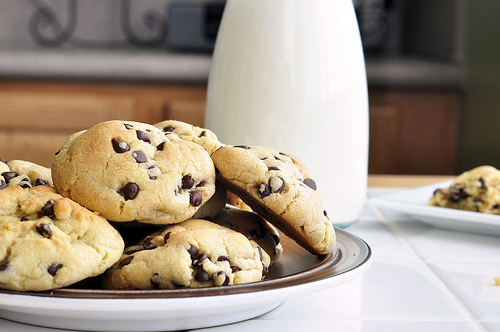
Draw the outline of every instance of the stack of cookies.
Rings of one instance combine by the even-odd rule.
[[[296,156],[265,147],[224,145],[212,131],[178,121],[170,120],[153,125],[130,121],[107,121],[71,135],[56,154],[50,169],[25,161],[0,161],[0,288],[27,291],[40,291],[69,286],[84,279],[99,276],[105,289],[168,289],[235,285],[263,280],[282,253],[279,230],[316,256],[327,254],[333,250],[336,241],[334,229],[322,207],[321,199],[305,166]]]

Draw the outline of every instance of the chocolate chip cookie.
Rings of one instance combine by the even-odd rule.
[[[322,207],[322,200],[316,189],[316,183],[310,178],[305,176],[307,172],[303,164],[298,162],[297,158],[283,152],[268,147],[248,146],[236,146],[224,145],[211,155],[217,170],[217,179],[225,185],[229,191],[237,195],[256,212],[313,254],[326,254],[332,251],[336,242],[335,232],[333,226]]]
[[[91,210],[97,212],[109,220],[119,222],[137,221],[142,223],[161,224],[177,223],[190,218],[215,192],[215,173],[213,163],[208,153],[198,144],[180,139],[174,134],[166,135],[157,128],[147,124],[129,121],[114,120],[100,123],[87,130],[72,135],[64,144],[55,157],[52,166],[52,175],[55,187],[61,195],[72,199]]]
[[[18,160],[5,161],[4,159],[0,159],[0,189],[4,189],[8,186],[15,186],[19,185],[23,188],[30,188],[41,185],[53,187],[53,184],[50,169],[28,161]]]
[[[206,149],[209,154],[211,154],[218,148],[223,145],[219,141],[215,133],[207,129],[192,125],[181,121],[173,120],[166,120],[161,122],[153,125],[162,130],[165,134],[173,133],[180,137],[180,138],[184,140],[191,141],[200,145]]]
[[[269,256],[253,241],[239,233],[205,220],[193,219],[169,226],[162,230],[147,237],[137,245],[126,248],[121,260],[112,266],[103,276],[103,286],[107,289],[164,289],[189,288],[232,285],[253,282],[262,280],[267,273],[270,262]]]
[[[481,212],[491,214],[500,214],[500,171],[494,167],[485,165],[473,169],[463,173],[458,176],[449,187],[441,188],[435,190],[432,196],[429,200],[429,205],[472,211]]]
[[[283,250],[280,240],[280,236],[276,228],[269,223],[256,213],[227,205],[222,211],[210,220],[213,222],[241,233],[252,239],[261,246],[264,251],[270,256],[271,264],[275,263],[281,257]]]
[[[10,186],[0,191],[0,288],[4,289],[24,291],[42,291],[67,286],[87,278],[101,274],[121,257],[125,246],[119,233],[103,218],[82,207],[73,201],[57,194],[53,188],[44,185],[25,189],[18,186]]]

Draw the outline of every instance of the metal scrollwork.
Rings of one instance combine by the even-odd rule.
[[[31,36],[36,43],[45,47],[53,47],[60,46],[67,43],[77,47],[106,47],[110,48],[121,47],[125,47],[129,45],[140,47],[158,47],[166,43],[166,15],[154,10],[147,10],[143,15],[141,21],[146,29],[146,33],[137,34],[134,30],[131,23],[132,14],[131,11],[131,0],[120,0],[120,27],[125,40],[96,41],[82,39],[74,35],[75,30],[77,26],[77,0],[67,0],[67,13],[66,24],[63,26],[62,22],[53,8],[41,1],[31,0],[32,4],[35,6],[35,10],[29,21],[29,31]]]
[[[61,45],[68,41],[72,36],[75,30],[77,22],[76,21],[77,16],[76,13],[77,9],[76,0],[68,0],[67,14],[68,12],[67,22],[65,27],[63,27],[54,10],[50,7],[42,3],[36,2],[37,9],[29,21],[29,30],[32,37],[39,45],[44,46],[52,47]]]
[[[159,46],[165,42],[166,34],[166,24],[164,15],[161,14],[153,10],[149,10],[144,13],[143,20],[145,26],[152,32],[152,36],[146,37],[139,37],[133,30],[130,24],[131,17],[130,4],[130,0],[121,0],[121,25],[122,31],[126,37],[127,41],[131,44],[137,46],[147,46],[152,47]]]

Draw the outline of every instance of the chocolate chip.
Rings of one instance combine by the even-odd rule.
[[[278,171],[281,169],[278,167],[270,166],[269,168],[268,166],[268,171],[274,171],[272,170]]]
[[[22,222],[28,221],[29,220],[28,217],[24,216],[19,220]]]
[[[166,142],[161,142],[163,143],[158,144],[156,148],[158,149],[156,150],[162,151],[164,148],[166,144]]]
[[[156,248],[156,246],[152,243],[153,237],[149,236],[143,241],[143,248],[146,250],[150,250]]]
[[[29,183],[22,183],[24,184],[20,184],[20,187],[24,189],[28,189],[32,187],[31,186]]]
[[[172,280],[172,284],[177,288],[186,288],[186,286],[180,283],[175,281],[176,280]]]
[[[145,132],[138,130],[136,130],[137,138],[147,143],[151,144],[151,140],[149,136]]]
[[[54,200],[50,200],[46,202],[46,203],[41,209],[42,213],[50,218],[54,218],[55,217],[54,210],[54,205],[55,201]]]
[[[279,161],[282,161],[282,159],[278,158],[280,157],[274,156],[275,159]]]
[[[261,247],[257,247],[259,255],[260,260],[262,263],[263,259],[263,255]]]
[[[130,256],[126,258],[122,260],[122,261],[118,264],[122,267],[127,265],[131,263],[134,258],[134,256]]]
[[[196,207],[200,205],[202,205],[201,204],[203,200],[202,196],[198,191],[194,191],[190,193],[190,203],[191,205]]]
[[[44,180],[40,179],[36,179],[35,184],[35,186],[48,186],[48,183]]]
[[[6,182],[5,181],[0,179],[0,190],[6,188],[7,186]]]
[[[201,268],[198,268],[196,272],[195,277],[194,277],[196,281],[201,282],[205,282],[210,280],[211,279],[209,274]]]
[[[147,174],[148,174],[150,179],[153,180],[158,179],[156,178],[162,174],[162,173],[160,169],[155,165],[153,164],[154,165],[150,165],[147,169]]]
[[[259,186],[258,191],[258,195],[262,198],[264,198],[270,195],[271,194],[271,190],[268,184],[263,183]]]
[[[124,124],[125,128],[128,130],[130,130],[134,128],[133,125],[129,124]]]
[[[167,232],[164,236],[164,243],[166,244],[170,236],[171,232]]]
[[[160,289],[160,283],[159,281],[160,277],[158,273],[156,273],[152,276],[151,280],[151,284],[153,289]]]
[[[443,190],[441,188],[437,188],[439,189],[434,190],[433,195],[434,196],[438,194],[439,192],[439,194],[443,194]]]
[[[286,153],[280,152],[279,153],[279,154],[285,156],[289,157]]]
[[[226,256],[219,256],[217,260],[218,261],[225,261],[230,262],[230,258]]]
[[[204,180],[200,181],[200,183],[195,187],[203,187],[205,185],[206,181],[207,180]]]
[[[270,178],[269,183],[270,188],[272,192],[279,193],[283,192],[285,190],[286,186],[285,182],[282,177],[274,176]]]
[[[132,152],[132,154],[133,158],[139,163],[143,163],[147,161],[147,157],[143,152],[139,151],[136,151]]]
[[[4,172],[0,174],[4,177],[4,178],[7,184],[13,178],[14,178],[20,175],[18,172]]]
[[[172,126],[167,126],[162,130],[165,132],[172,132],[176,129]]]
[[[485,189],[486,187],[485,181],[483,177],[481,177],[479,178],[480,186],[479,188],[481,189]]]
[[[188,175],[183,176],[182,181],[182,188],[185,189],[189,189],[193,187],[195,182],[192,178],[191,174],[186,174]]]
[[[0,263],[0,271],[5,271],[9,266],[9,262],[7,261],[3,261],[5,262]]]
[[[130,150],[130,148],[127,143],[120,141],[118,141],[118,140],[114,138],[111,140],[113,148],[116,153],[123,153]]]
[[[306,185],[314,190],[317,190],[317,186],[314,180],[310,178],[307,178],[303,180],[304,184],[306,184]]]
[[[228,274],[224,271],[220,271],[216,273],[217,278],[218,276],[223,275],[225,276],[225,280],[224,281],[221,285],[221,286],[225,286],[229,284],[230,278]]]
[[[206,131],[202,131],[200,135],[197,137],[206,137],[207,136],[207,132]]]
[[[63,265],[64,264],[51,264],[47,269],[48,273],[52,276],[55,276],[58,271]]]
[[[246,150],[250,149],[250,147],[245,145],[236,145],[233,147],[245,149]]]
[[[232,273],[235,273],[241,270],[241,268],[237,266],[231,266]]]
[[[262,273],[263,276],[267,275],[269,271],[268,266],[267,268],[263,262],[262,264],[263,268]]]
[[[464,188],[458,187],[452,187],[450,192],[450,196],[448,198],[449,201],[453,203],[457,203],[462,200],[465,199],[470,196],[470,195],[465,192]]]
[[[52,224],[46,223],[40,223],[40,224],[36,226],[36,229],[39,234],[46,238],[50,238],[52,234],[51,225]]]
[[[192,264],[196,266],[200,266],[204,260],[208,258],[209,257],[205,254],[199,254],[192,262]]]
[[[139,191],[139,188],[137,184],[133,182],[130,182],[126,184],[123,190],[125,196],[125,200],[130,200],[134,199],[137,195]]]
[[[195,246],[191,245],[189,249],[188,250],[188,251],[190,255],[191,259],[193,259],[198,256],[199,250]]]
[[[55,152],[56,157],[60,152],[60,151],[59,149],[57,152]]]
[[[329,219],[329,218],[328,214],[326,210],[324,210],[323,213],[326,218]]]

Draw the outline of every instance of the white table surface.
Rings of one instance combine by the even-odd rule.
[[[382,217],[367,206],[359,222],[347,230],[363,238],[373,250],[372,264],[369,270],[360,277],[340,286],[320,292],[286,300],[274,310],[257,318],[234,324],[199,330],[204,331],[252,331],[385,331],[424,331],[428,332],[455,331],[500,331],[500,286],[495,286],[494,278],[500,275],[500,237],[472,234],[436,228],[419,222],[397,213],[385,213]],[[30,331],[43,332],[60,330],[31,326],[0,319],[0,331]],[[384,193],[389,189],[369,188],[369,198]]]

